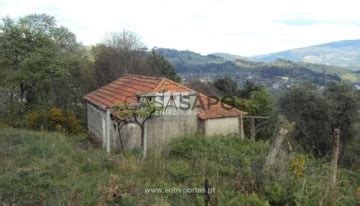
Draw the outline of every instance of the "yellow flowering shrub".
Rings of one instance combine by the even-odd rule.
[[[58,131],[61,130],[62,127],[65,120],[65,117],[62,110],[56,107],[52,107],[48,112],[49,127],[53,130],[54,129]]]
[[[296,177],[302,177],[304,175],[305,165],[305,159],[304,155],[300,155],[293,158],[290,163],[290,170],[292,174]]]

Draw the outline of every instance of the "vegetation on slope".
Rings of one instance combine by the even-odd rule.
[[[140,155],[136,153],[107,155],[101,148],[95,148],[82,136],[65,136],[58,133],[35,132],[4,127],[0,129],[1,174],[0,179],[0,202],[23,205],[40,204],[70,204],[81,205],[106,204],[137,205],[204,205],[204,193],[184,193],[174,192],[162,193],[146,190],[153,188],[203,188],[205,177],[209,180],[210,186],[215,188],[210,199],[210,204],[227,205],[316,205],[321,201],[326,205],[356,205],[356,188],[360,182],[359,173],[344,170],[340,170],[338,180],[338,187],[332,196],[326,193],[327,177],[328,168],[327,163],[299,153],[283,151],[272,173],[264,173],[262,169],[263,162],[268,149],[266,143],[260,141],[256,142],[242,141],[236,136],[222,136],[206,138],[200,135],[192,135],[174,140],[160,152],[153,151],[143,162]]]
[[[279,58],[287,59],[293,61],[300,61],[316,63],[320,64],[333,65],[344,67],[354,70],[358,70],[360,64],[359,60],[360,52],[359,54],[360,44],[360,40],[342,40],[344,41],[339,41],[318,45],[303,48],[299,48],[285,51],[279,52],[263,55],[254,56],[253,59],[260,61],[267,61],[265,62],[273,61]]]
[[[165,57],[175,68],[177,72],[181,74],[186,78],[196,78],[200,77],[206,79],[214,79],[220,75],[230,75],[235,78],[238,82],[242,82],[247,79],[251,79],[257,83],[261,83],[270,87],[274,84],[279,83],[282,77],[290,78],[288,84],[292,85],[299,82],[308,82],[323,86],[331,82],[337,82],[343,80],[349,81],[353,83],[359,82],[360,78],[357,73],[343,67],[325,65],[301,62],[297,61],[291,61],[284,59],[275,59],[270,62],[258,62],[239,57],[231,56],[231,58],[223,54],[218,55],[214,54],[204,56],[200,54],[189,51],[180,51],[160,48],[156,50]]]

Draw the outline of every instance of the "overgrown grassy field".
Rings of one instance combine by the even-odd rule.
[[[278,163],[272,169],[263,170],[263,164],[268,148],[267,144],[261,141],[257,142],[241,141],[237,136],[215,137],[206,138],[200,135],[194,135],[174,140],[161,151],[151,151],[147,159],[143,161],[139,154],[135,152],[125,154],[121,153],[107,154],[100,148],[96,148],[88,143],[85,136],[66,136],[58,133],[38,132],[2,127],[0,131],[0,203],[23,205],[102,205],[109,204],[130,205],[204,205],[204,194],[194,190],[204,187],[205,177],[209,180],[210,187],[214,189],[208,205],[359,205],[360,179],[359,171],[339,170],[338,188],[331,190],[327,188],[328,172],[328,165],[326,161],[317,160],[297,152],[288,152],[284,151],[280,154]],[[166,189],[176,188],[165,193],[148,191],[155,188]]]

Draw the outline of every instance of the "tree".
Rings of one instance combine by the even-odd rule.
[[[246,81],[243,86],[243,88],[240,92],[240,96],[243,98],[249,98],[253,92],[258,91],[259,91],[264,88],[263,87],[256,85],[255,82],[249,81],[251,80],[246,80]]]
[[[150,69],[155,75],[162,76],[166,77],[176,82],[180,82],[181,81],[180,77],[176,74],[175,68],[161,55],[158,53],[153,49],[150,54],[147,58],[147,63]]]
[[[79,91],[81,87],[79,79],[80,72],[84,61],[87,61],[80,44],[77,43],[75,35],[63,27],[57,26],[54,17],[43,14],[35,14],[19,18],[17,21],[9,18],[4,18],[0,26],[1,33],[0,34],[0,72],[2,80],[0,86],[6,89],[10,95],[11,106],[16,103],[21,102],[28,108],[42,108],[56,105],[60,107],[65,108],[76,105],[80,103],[79,95],[83,95]]]
[[[291,89],[281,98],[279,103],[281,112],[291,121],[296,123],[294,138],[304,146],[307,150],[312,152],[318,156],[326,155],[324,153],[328,152],[330,147],[330,140],[329,142],[331,128],[329,107],[330,107],[329,103],[316,88],[310,85],[303,87],[298,87]]]
[[[256,124],[255,129],[252,133],[261,137],[262,138],[267,138],[271,137],[276,129],[276,125],[278,121],[277,113],[275,110],[274,101],[272,97],[265,88],[254,84],[247,81],[244,85],[243,89],[238,93],[242,94],[246,94],[244,98],[235,98],[235,106],[243,110],[248,112],[248,115],[253,116],[259,116],[258,120],[255,118],[251,124]]]
[[[195,91],[199,92],[208,96],[218,96],[220,95],[218,90],[213,84],[205,83],[204,83],[197,79],[190,79],[192,80],[188,81],[187,86]]]
[[[214,85],[221,93],[222,91],[223,96],[228,97],[232,97],[236,95],[237,89],[237,82],[230,77],[226,76],[225,77],[219,78],[214,81]]]
[[[340,129],[342,138],[342,143],[347,144],[353,138],[355,134],[354,127],[354,123],[359,122],[359,96],[357,92],[353,89],[351,85],[344,83],[333,83],[328,86],[324,92],[324,96],[329,102],[332,120],[331,118],[332,128],[336,128]]]
[[[143,158],[146,158],[147,150],[147,144],[146,125],[145,125],[148,120],[152,118],[157,111],[159,111],[159,107],[157,107],[154,101],[150,100],[150,101],[145,97],[144,96],[144,101],[138,104],[130,105],[115,105],[113,108],[114,111],[118,120],[118,131],[121,145],[122,149],[124,149],[124,145],[122,145],[121,133],[121,129],[127,124],[131,123],[135,123],[140,127],[141,133],[141,147],[143,151]]]
[[[112,33],[107,35],[103,41],[103,42],[93,47],[92,51],[94,58],[94,63],[95,77],[98,87],[108,83],[127,73],[143,75],[163,76],[178,82],[180,81],[180,77],[176,73],[175,68],[161,55],[153,49],[150,53],[145,50],[143,44],[135,33],[125,30],[120,33]]]
[[[317,90],[314,86],[310,85],[300,86],[293,88],[286,92],[279,102],[281,112],[291,121],[296,122],[294,138],[300,142],[308,151],[312,152],[317,156],[325,156],[329,154],[331,150],[331,141],[332,131],[336,128],[340,128],[342,135],[341,141],[344,145],[354,137],[353,128],[354,124],[357,122],[358,110],[358,98],[351,86],[344,84],[333,84],[328,86],[324,92]]]
[[[103,42],[97,45],[92,48],[92,52],[94,57],[94,62],[95,76],[98,86],[102,86],[118,78],[122,75],[127,73],[140,74],[146,74],[146,54],[143,50],[143,44],[135,33],[125,30],[119,33],[115,33],[107,34]]]
[[[254,90],[250,92],[248,98],[242,99],[237,99],[240,101],[237,101],[237,106],[241,107],[242,108],[250,114],[252,115],[269,117],[269,116],[273,115],[274,111],[274,107],[273,100],[271,96],[266,90],[266,89],[262,87],[257,90]]]

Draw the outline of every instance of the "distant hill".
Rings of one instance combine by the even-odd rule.
[[[355,83],[359,82],[359,73],[357,73],[342,67],[302,62],[296,62],[284,59],[278,59],[267,62],[253,61],[240,56],[223,53],[215,53],[207,55],[203,55],[190,51],[182,51],[160,48],[156,50],[165,57],[175,68],[178,73],[182,76],[185,81],[191,79],[199,79],[203,81],[210,81],[221,76],[230,76],[240,83],[249,80],[262,84],[270,88],[281,89],[303,82],[310,82],[321,86],[333,81],[347,80]]]
[[[280,58],[299,62],[308,62],[312,63],[339,66],[354,70],[360,70],[360,40],[342,40],[344,41],[339,41],[318,45],[303,48],[299,48],[280,52],[263,55],[254,56],[250,58],[256,61],[263,61],[268,62],[273,61]]]
[[[229,61],[234,61],[238,59],[244,59],[246,58],[238,55],[236,55],[225,53],[211,53],[213,54],[208,54],[210,55],[219,56],[217,57],[222,57],[224,60]]]

